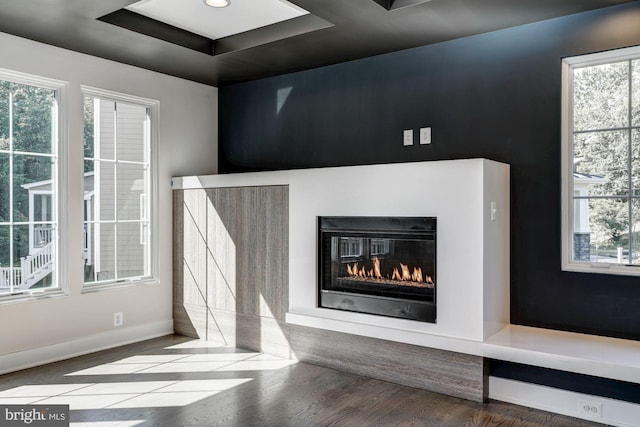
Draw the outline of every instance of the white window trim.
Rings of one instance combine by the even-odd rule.
[[[58,161],[54,165],[54,173],[57,177],[57,202],[52,208],[52,212],[55,212],[57,223],[55,241],[56,241],[54,269],[56,276],[56,287],[47,289],[27,290],[14,294],[0,295],[0,304],[13,303],[69,295],[68,278],[68,252],[68,239],[62,237],[68,234],[68,218],[59,207],[67,205],[68,197],[67,191],[68,175],[68,139],[67,102],[68,82],[0,68],[0,80],[21,84],[36,86],[56,91],[56,116],[54,121],[56,140],[54,144],[54,154]]]
[[[150,123],[150,146],[149,167],[150,189],[149,202],[150,237],[151,241],[150,248],[150,277],[133,278],[122,280],[100,282],[88,285],[82,281],[82,293],[96,292],[110,289],[149,284],[159,284],[159,214],[158,169],[158,144],[159,134],[158,129],[160,101],[92,87],[81,85],[82,97],[86,96],[119,102],[142,105],[149,109]],[[84,153],[82,153],[82,159],[84,159]],[[81,278],[85,275],[81,273]]]
[[[561,267],[563,271],[620,275],[635,276],[640,276],[640,266],[634,266],[612,263],[601,263],[579,262],[573,260],[573,199],[572,195],[573,185],[573,137],[572,126],[573,122],[572,107],[573,90],[572,79],[572,69],[627,60],[640,57],[640,46],[626,48],[573,57],[564,58],[562,62],[561,136],[562,190],[561,188],[562,208],[561,224],[562,236],[562,262]]]

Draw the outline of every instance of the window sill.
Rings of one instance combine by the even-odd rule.
[[[150,285],[159,284],[159,280],[156,278],[150,277],[141,279],[120,281],[114,282],[108,282],[91,285],[84,285],[81,292],[82,294],[98,292],[114,289],[118,289],[137,286],[142,285]]]
[[[629,276],[640,276],[640,266],[622,265],[610,263],[569,263],[563,264],[562,271],[601,274],[620,275]]]
[[[0,296],[0,305],[28,302],[60,297],[64,297],[69,295],[68,293],[60,289],[50,289],[52,290],[47,290],[23,292],[15,294],[9,294],[4,296]]]

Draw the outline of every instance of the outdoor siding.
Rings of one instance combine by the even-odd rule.
[[[146,107],[121,103],[116,105],[112,102],[100,100],[97,104],[100,123],[98,136],[100,140],[99,154],[102,159],[136,162],[143,162],[147,160],[144,148],[144,122],[146,118]],[[100,219],[105,220],[114,220],[113,206],[116,202],[118,220],[140,220],[140,195],[144,193],[146,186],[142,164],[119,163],[115,165],[111,163],[101,162],[99,166],[100,178],[98,183],[100,196]],[[100,233],[101,263],[98,280],[111,279],[117,263],[118,277],[136,276],[144,274],[144,263],[145,253],[144,246],[140,244],[140,223],[135,223],[118,224],[116,233],[113,226],[102,224]]]

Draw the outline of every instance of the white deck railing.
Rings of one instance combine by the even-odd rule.
[[[33,230],[33,248],[40,248],[46,245],[52,241],[53,229],[49,226],[35,226]]]
[[[10,288],[12,282],[15,289],[19,289],[19,285],[21,284],[22,280],[21,281],[22,267],[0,267],[0,289]]]
[[[29,256],[21,258],[21,265],[18,267],[0,267],[0,289],[9,289],[13,283],[13,291],[19,291],[24,290],[29,288],[35,284],[41,279],[51,272],[51,267],[53,263],[53,242],[49,242],[44,246],[38,249]]]
[[[24,282],[32,278],[44,268],[50,265],[53,259],[53,245],[50,241],[49,243],[37,250],[32,254],[21,259],[22,278]]]

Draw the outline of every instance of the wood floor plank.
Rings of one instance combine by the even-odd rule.
[[[598,424],[496,401],[479,403],[300,362],[296,363],[247,350],[222,347],[180,336],[168,336],[0,376],[0,400],[30,394],[36,399],[55,398],[59,400],[83,398],[84,408],[71,409],[71,421],[75,423],[106,423],[119,422],[123,425],[180,427],[287,426],[361,426],[510,427],[592,427]],[[92,387],[130,390],[119,397],[114,390],[108,397],[119,402],[113,406],[100,405],[100,395],[91,394]]]

